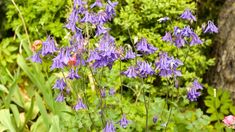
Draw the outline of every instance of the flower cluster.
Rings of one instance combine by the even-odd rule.
[[[156,69],[160,71],[159,75],[163,77],[168,77],[174,75],[175,77],[177,76],[181,76],[181,72],[178,70],[177,69],[180,65],[184,65],[183,64],[180,60],[176,59],[172,58],[174,57],[169,57],[167,53],[161,53],[160,56],[159,62],[158,60],[155,65],[156,65]]]
[[[175,25],[173,33],[169,32],[166,32],[164,36],[162,38],[163,41],[173,43],[176,47],[180,48],[188,44],[191,46],[197,45],[198,44],[202,44],[203,42],[200,38],[193,30],[190,26],[186,26],[183,28],[182,29],[176,26]],[[205,29],[204,27],[202,28],[204,33],[218,33],[218,29],[214,24],[212,21],[208,21],[207,27]],[[186,9],[181,15],[180,17],[183,19],[191,21],[191,22],[196,21],[196,18],[189,9]]]

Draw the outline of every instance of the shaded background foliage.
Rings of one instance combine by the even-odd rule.
[[[88,112],[76,113],[64,103],[60,104],[54,102],[54,96],[51,89],[57,76],[60,76],[49,71],[50,63],[44,63],[43,66],[31,63],[27,58],[32,55],[30,48],[31,43],[36,39],[45,40],[48,34],[54,36],[59,45],[68,45],[68,31],[64,28],[64,24],[68,15],[71,10],[72,1],[68,0],[45,0],[41,1],[33,0],[19,0],[16,3],[23,16],[29,34],[30,42],[28,44],[28,37],[24,29],[22,21],[16,8],[11,1],[0,1],[1,16],[0,27],[0,58],[1,62],[0,67],[1,77],[0,90],[0,117],[0,131],[8,130],[15,131],[18,129],[21,131],[36,131],[40,130],[49,131],[84,131],[91,128],[91,124],[86,116]],[[116,39],[118,45],[128,45],[132,46],[136,38],[146,37],[149,42],[159,48],[159,50],[166,51],[182,60],[185,60],[185,64],[182,69],[183,76],[180,80],[180,87],[185,88],[195,77],[202,81],[202,77],[208,69],[214,62],[207,53],[212,43],[208,38],[203,45],[199,47],[192,47],[189,52],[188,49],[177,50],[176,48],[165,43],[161,39],[165,32],[173,30],[174,26],[184,27],[188,22],[179,20],[179,15],[183,12],[185,8],[189,8],[196,12],[200,11],[197,15],[199,19],[197,23],[199,25],[205,20],[213,19],[217,18],[217,11],[219,11],[218,3],[222,5],[224,1],[211,1],[211,0],[196,2],[189,0],[119,0],[119,4],[117,8],[117,15],[110,25],[111,29],[111,33]],[[229,101],[229,92],[219,93],[217,98],[213,98],[213,89],[205,84],[206,89],[204,93],[205,106],[201,103],[190,103],[186,98],[186,89],[180,89],[181,98],[180,103],[172,101],[169,106],[174,106],[173,117],[173,121],[169,123],[169,131],[197,131],[201,130],[208,131],[222,130],[224,126],[220,123],[223,116],[234,112],[231,101]],[[141,131],[145,128],[143,118],[144,114],[143,99],[139,94],[141,83],[137,80],[124,79],[124,97],[125,99],[119,107],[123,107],[129,119],[134,120],[134,123],[125,131]],[[159,115],[159,121],[156,125],[151,122],[150,125],[151,129],[161,131],[166,117],[162,117],[161,114],[168,114],[169,110],[165,105],[164,97],[166,97],[168,92],[168,86],[165,80],[156,76],[148,79],[144,86],[147,90],[148,95],[151,103],[150,116]],[[119,91],[120,84],[117,84],[119,70],[116,64],[112,73],[106,70],[103,79],[105,84],[109,87],[114,87]],[[121,113],[116,108],[108,113],[110,117],[117,119]],[[160,24],[157,20],[165,16],[169,16],[172,21]],[[176,89],[172,88],[171,96],[176,99],[178,95]],[[102,129],[98,117],[94,117],[94,121],[98,124],[97,128]],[[197,33],[201,33],[200,26],[192,25]],[[156,55],[145,58],[152,62],[156,61],[155,60]],[[110,97],[107,100],[111,102],[116,102],[115,98]],[[214,113],[220,113],[218,118]],[[120,132],[126,129],[119,128]],[[216,105],[211,105],[211,102],[216,103]],[[185,58],[185,52],[189,57]],[[89,111],[93,114],[97,111]],[[200,108],[204,107],[203,112]],[[94,95],[90,92],[90,96]],[[127,67],[124,64],[123,68]]]

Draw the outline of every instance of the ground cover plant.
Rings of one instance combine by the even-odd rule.
[[[234,114],[234,109],[228,92],[217,90],[203,83],[202,76],[205,72],[215,61],[211,58],[207,58],[204,54],[211,41],[202,38],[219,32],[212,19],[202,25],[197,22],[197,18],[194,12],[195,8],[194,2],[184,0],[167,2],[163,0],[155,1],[148,0],[104,1],[100,0],[90,1],[81,0],[67,1],[33,1],[29,0],[11,4],[8,8],[7,17],[10,22],[6,28],[12,28],[17,39],[10,37],[3,40],[1,51],[5,54],[13,54],[11,58],[4,59],[1,70],[6,74],[1,78],[1,112],[0,127],[2,131],[103,131],[107,132],[122,131],[232,131],[234,123],[233,116],[224,117],[230,114]],[[199,106],[203,99],[206,107],[204,112]],[[16,67],[17,70],[9,71],[9,65]],[[37,9],[37,11],[26,16],[25,14]],[[15,18],[15,14],[19,14],[19,18]],[[12,44],[20,42],[19,46]],[[19,54],[14,54],[19,49]],[[13,64],[16,60],[17,65]],[[24,23],[32,23],[27,25]]]

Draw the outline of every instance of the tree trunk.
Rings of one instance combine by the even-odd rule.
[[[221,88],[229,90],[232,94],[233,99],[235,99],[235,0],[227,0],[221,10],[219,16],[218,21],[219,33],[216,39],[216,41],[213,50],[214,51],[213,55],[216,59],[216,64],[214,68],[212,68],[208,75],[209,76],[209,80],[212,84],[214,86],[217,88]]]

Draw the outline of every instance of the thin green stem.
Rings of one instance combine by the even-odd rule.
[[[144,102],[146,114],[146,118],[145,131],[148,132],[148,105],[145,93],[145,88],[143,88],[143,92]],[[142,77],[142,84],[144,84],[144,81]]]
[[[85,77],[85,74],[81,75],[83,76],[82,79],[82,83],[83,87],[82,85],[84,92],[84,96],[85,102],[88,110],[89,112],[89,105],[87,96],[86,91]],[[91,117],[91,115],[88,111],[89,118],[92,124],[93,127],[94,125],[94,123]],[[82,69],[82,73],[85,73],[84,69],[83,71]]]
[[[25,21],[24,22],[24,18],[21,12],[16,4],[14,0],[11,0],[12,2],[19,14],[19,16],[23,24],[23,27],[25,31],[25,35],[26,34],[29,45],[31,48],[31,44],[28,32]]]

